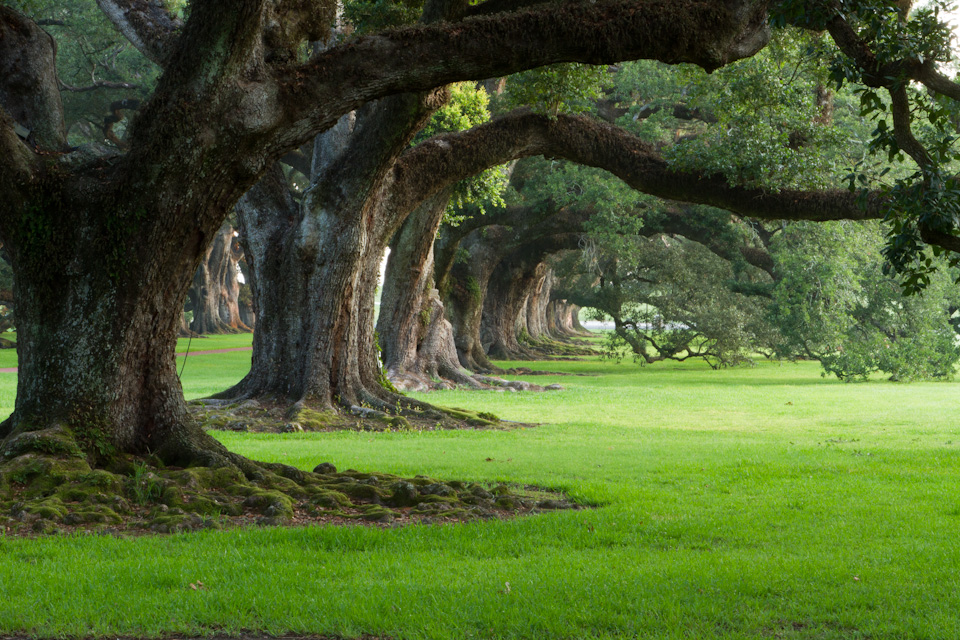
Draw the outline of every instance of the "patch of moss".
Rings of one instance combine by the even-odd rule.
[[[337,509],[350,506],[352,504],[348,496],[338,491],[332,490],[323,490],[311,497],[310,502],[315,505],[327,509]]]
[[[394,520],[395,516],[394,512],[380,505],[372,504],[361,507],[361,518],[366,521],[383,522],[390,522]]]
[[[182,513],[169,513],[157,515],[153,517],[150,523],[150,529],[159,533],[172,533],[195,530],[205,528],[219,528],[219,521],[211,518],[203,518],[196,514]]]
[[[69,431],[60,426],[46,429],[19,433],[7,441],[2,452],[3,457],[10,459],[29,453],[47,454],[52,456],[83,457],[84,454]]]
[[[443,411],[455,419],[460,420],[471,426],[492,426],[497,424],[501,421],[496,415],[486,412],[475,412],[470,410],[459,408],[443,408]]]
[[[72,525],[77,524],[118,524],[122,522],[122,518],[110,508],[103,505],[99,505],[86,509],[68,512],[63,518],[64,524]]]
[[[386,491],[370,484],[354,483],[343,483],[338,486],[338,491],[356,500],[363,500],[378,503],[388,498],[390,494]]]
[[[289,419],[295,421],[301,425],[305,431],[322,431],[338,423],[338,418],[335,413],[326,411],[322,412],[303,407],[298,410]]]
[[[68,512],[66,507],[60,499],[52,497],[40,502],[32,503],[25,505],[23,510],[27,513],[32,514],[44,519],[61,522]]]
[[[124,471],[127,475],[91,469],[84,458],[60,458],[33,452],[16,458],[0,468],[0,526],[19,532],[54,531],[50,523],[70,527],[101,528],[106,525],[144,528],[165,533],[218,526],[230,518],[258,514],[257,524],[278,525],[290,523],[294,517],[341,518],[384,523],[408,517],[432,522],[438,519],[492,517],[498,508],[511,511],[531,509],[538,500],[553,497],[549,493],[533,498],[525,492],[515,497],[506,485],[495,488],[501,504],[494,504],[493,495],[478,485],[455,481],[441,482],[426,476],[404,478],[389,474],[371,474],[350,469],[338,474],[332,464],[325,474],[308,473],[285,465],[260,463],[255,473],[244,473],[235,468],[161,468],[136,459],[115,459],[109,468]],[[545,503],[543,508],[554,508],[554,503]]]
[[[243,503],[244,507],[252,509],[258,513],[271,518],[290,519],[293,515],[293,503],[289,496],[277,491],[256,491],[247,497]]]
[[[420,496],[417,501],[418,505],[429,504],[435,504],[444,503],[450,505],[456,504],[461,501],[458,496],[451,496],[431,495],[429,494]]]
[[[410,422],[405,418],[401,416],[395,416],[385,420],[386,423],[395,429],[400,430],[412,430],[412,426]]]
[[[258,483],[267,488],[294,496],[298,498],[305,498],[307,495],[303,488],[294,480],[273,474],[270,474]]]

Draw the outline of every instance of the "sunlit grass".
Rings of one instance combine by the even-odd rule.
[[[445,478],[535,484],[564,489],[578,500],[601,508],[510,521],[391,529],[259,529],[134,539],[88,536],[28,540],[0,538],[0,635],[147,635],[228,632],[382,634],[402,638],[950,638],[960,637],[960,423],[960,383],[895,384],[881,381],[851,385],[820,377],[816,363],[761,363],[756,368],[713,371],[699,364],[616,365],[594,361],[525,364],[584,376],[537,377],[537,383],[559,382],[565,390],[541,394],[450,391],[418,396],[434,403],[491,411],[508,420],[542,423],[534,428],[494,431],[261,435],[225,433],[218,436],[232,449],[263,460],[280,461],[307,469],[325,460],[343,468]],[[244,375],[250,353],[189,357],[183,378],[187,395],[205,394],[230,385]]]

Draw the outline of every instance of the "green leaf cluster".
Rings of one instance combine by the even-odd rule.
[[[552,116],[562,113],[584,113],[594,109],[596,101],[602,97],[605,89],[611,85],[612,81],[607,67],[575,63],[568,63],[545,66],[509,76],[505,93],[499,98],[498,109],[508,110],[519,107],[528,107],[536,112]]]
[[[434,113],[427,125],[418,134],[412,144],[418,144],[431,137],[442,133],[466,130],[484,123],[490,119],[489,96],[483,88],[470,83],[458,83],[450,86],[450,99]],[[502,195],[507,183],[507,171],[505,166],[496,166],[488,169],[468,179],[461,181],[456,185],[445,215],[445,223],[456,224],[464,218],[463,210],[469,206],[477,206],[482,214],[486,206],[504,206]]]
[[[879,249],[884,245],[884,235],[879,223],[838,223],[799,223],[790,225],[776,241],[777,270],[781,277],[775,289],[771,316],[784,340],[777,348],[781,356],[818,358],[826,373],[848,381],[867,379],[873,372],[884,372],[897,381],[951,378],[960,356],[953,312],[960,297],[940,259],[940,270],[932,275],[922,295],[905,296],[896,278],[883,272]]]

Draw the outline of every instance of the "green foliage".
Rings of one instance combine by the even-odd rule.
[[[490,120],[489,97],[485,90],[470,83],[458,83],[450,86],[450,100],[434,113],[426,127],[420,131],[414,141],[415,145],[441,133],[466,130]],[[505,166],[498,166],[486,170],[468,179],[457,182],[445,215],[445,223],[456,224],[463,220],[465,207],[476,206],[482,214],[486,206],[504,206],[502,194],[507,182],[507,172]]]
[[[953,9],[947,1],[936,0],[907,14],[903,9],[878,0],[849,0],[840,4],[846,20],[858,37],[867,42],[876,61],[876,67],[862,68],[858,62],[839,53],[834,53],[830,65],[830,78],[837,87],[850,86],[859,97],[860,113],[874,124],[868,148],[872,154],[901,169],[892,175],[893,183],[881,181],[887,170],[872,175],[858,162],[847,175],[850,190],[879,188],[886,197],[886,220],[890,226],[889,238],[883,250],[890,269],[901,275],[904,290],[911,294],[933,285],[933,273],[947,265],[956,267],[960,262],[954,255],[948,261],[934,260],[945,253],[939,249],[929,252],[922,236],[923,230],[954,235],[960,221],[960,189],[955,178],[960,159],[956,143],[960,105],[950,98],[914,85],[908,74],[919,65],[941,66],[953,62],[952,31],[941,15]],[[824,24],[829,15],[814,12],[808,15],[796,0],[782,4],[778,22],[795,21],[815,29]],[[901,120],[900,131],[895,133],[892,102],[898,91],[905,96],[904,110],[908,115]],[[915,171],[906,170],[908,155]],[[877,68],[884,75],[878,80]]]
[[[499,108],[510,109],[522,106],[528,107],[539,113],[555,116],[559,113],[581,113],[591,111],[604,91],[611,83],[610,74],[606,66],[598,66],[576,63],[568,63],[545,66],[510,76],[506,86],[506,92],[498,104]]]
[[[159,501],[163,493],[164,486],[155,475],[151,473],[148,466],[142,462],[135,462],[133,468],[133,473],[130,479],[129,487],[132,499],[138,504],[142,506]]]
[[[922,295],[904,296],[896,279],[883,273],[879,250],[883,243],[883,235],[878,225],[871,223],[801,223],[792,225],[780,235],[775,253],[780,280],[774,291],[773,320],[784,338],[778,349],[781,356],[801,356],[819,359],[825,371],[847,381],[866,380],[872,372],[881,371],[900,381],[951,378],[960,356],[953,312],[958,303],[958,294],[945,269],[934,273]]]
[[[482,302],[482,297],[483,293],[478,281],[473,276],[469,276],[465,284],[466,289],[469,295],[474,302],[474,303],[478,304]]]
[[[507,193],[512,202],[523,202],[529,206],[539,202],[545,209],[555,210],[565,207],[591,208],[599,217],[595,227],[615,226],[618,233],[629,229],[638,229],[640,210],[650,212],[658,199],[639,193],[605,171],[560,160],[551,160],[537,157],[523,160],[515,168],[511,184],[513,193]]]
[[[823,86],[821,41],[793,32],[781,32],[773,45],[754,57],[724,68],[709,76],[693,66],[674,71],[684,80],[682,99],[687,108],[706,115],[707,123],[688,122],[682,126],[676,143],[665,154],[677,168],[723,174],[731,184],[774,188],[822,188],[835,182],[836,166],[856,152],[864,136],[857,121],[848,119],[845,95],[831,96]],[[836,126],[825,126],[836,118]]]
[[[612,317],[616,328],[607,336],[606,355],[618,361],[628,355],[641,364],[670,360],[703,359],[715,367],[749,363],[747,356],[770,341],[770,326],[765,322],[762,298],[742,294],[729,285],[736,278],[731,265],[700,245],[681,238],[658,235],[648,238],[625,236],[613,244],[595,243],[585,254],[586,264],[574,265],[574,271],[558,269],[566,287],[561,289],[568,300],[593,309],[598,315]]]

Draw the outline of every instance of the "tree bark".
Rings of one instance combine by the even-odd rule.
[[[548,305],[547,318],[551,335],[561,340],[567,340],[571,338],[591,335],[591,332],[583,327],[579,319],[580,306],[561,299],[552,299]]]
[[[527,292],[525,306],[526,315],[525,326],[527,333],[532,341],[539,341],[545,337],[546,331],[546,306],[549,301],[550,289],[552,285],[552,273],[545,263],[537,265],[535,278]]]
[[[368,106],[353,117],[345,117],[335,129],[318,138],[312,186],[299,207],[292,199],[282,174],[277,168],[243,199],[238,209],[254,277],[253,292],[258,319],[251,372],[241,382],[220,397],[239,398],[274,397],[293,404],[306,403],[326,409],[373,410],[386,413],[423,405],[393,393],[378,361],[374,332],[374,302],[380,266],[387,244],[406,214],[390,208],[385,194],[396,179],[390,168],[431,112],[447,98],[444,91],[427,94],[396,96]]]
[[[473,388],[489,388],[485,384],[473,378],[472,373],[460,367],[452,327],[446,318],[444,306],[434,285],[434,241],[449,201],[449,192],[442,192],[422,204],[405,221],[392,244],[384,280],[377,330],[383,365],[390,380],[397,389],[407,391],[467,386]]]
[[[444,302],[449,320],[453,328],[455,343],[460,363],[464,368],[479,373],[498,373],[503,371],[489,360],[481,342],[480,331],[484,302],[491,274],[502,256],[501,251],[503,244],[511,235],[504,227],[492,226],[470,234],[461,242],[453,242],[449,255],[461,255],[455,259],[451,257],[442,263],[446,272],[442,277],[442,289],[445,293]]]
[[[528,360],[537,359],[538,355],[520,342],[521,334],[526,328],[525,306],[529,290],[536,284],[538,263],[534,264],[523,262],[516,264],[509,260],[503,260],[497,266],[490,279],[483,307],[481,323],[481,341],[489,358],[501,360]]]
[[[18,384],[15,411],[0,427],[3,456],[8,459],[34,450],[62,446],[61,453],[82,452],[92,461],[107,459],[120,452],[139,454],[154,453],[169,464],[226,464],[235,458],[189,419],[175,367],[174,352],[188,282],[183,276],[194,268],[203,240],[192,230],[177,243],[133,242],[142,232],[150,239],[159,231],[151,226],[149,216],[131,216],[125,207],[117,211],[117,201],[90,190],[88,184],[55,183],[60,221],[55,237],[49,228],[13,244],[11,252],[15,269],[15,292],[18,302]],[[99,216],[113,207],[113,224],[98,224]],[[118,248],[140,246],[136,255]]]
[[[225,223],[217,233],[194,276],[193,283],[188,293],[193,313],[193,317],[190,328],[195,334],[225,334],[249,332],[253,330],[242,320],[239,301],[240,287],[238,276],[239,263],[243,256],[243,251],[235,236],[235,231],[231,223]]]

